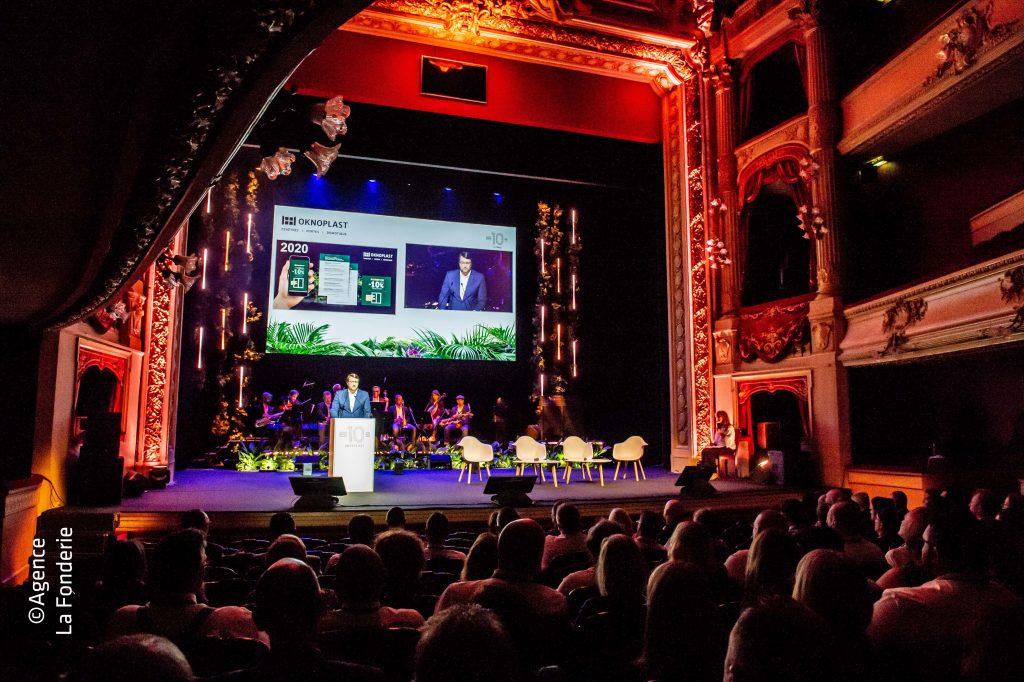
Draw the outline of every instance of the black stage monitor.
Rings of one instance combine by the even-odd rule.
[[[675,482],[674,486],[680,486],[680,496],[703,498],[715,495],[717,491],[709,482],[716,469],[710,466],[686,466]]]
[[[289,480],[294,494],[300,496],[294,505],[294,509],[331,509],[338,505],[338,498],[347,494],[343,477],[320,477],[290,476]]]
[[[492,495],[491,499],[496,505],[513,507],[532,506],[533,502],[527,495],[532,491],[537,480],[537,475],[524,476],[490,476],[483,491],[484,494]]]

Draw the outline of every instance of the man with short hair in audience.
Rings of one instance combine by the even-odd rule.
[[[321,617],[318,627],[320,631],[367,627],[420,627],[425,623],[423,618],[415,609],[386,607],[381,602],[385,579],[383,562],[375,551],[363,545],[354,545],[341,554],[335,568],[336,581],[335,589],[341,608],[327,612]]]
[[[296,525],[294,519],[290,513],[286,512],[278,512],[273,514],[269,522],[270,539],[272,540],[283,534],[295,534],[296,530]]]
[[[829,510],[827,518],[828,526],[837,532],[843,540],[843,548],[841,553],[862,567],[868,567],[874,564],[880,564],[884,558],[884,554],[880,548],[860,534],[862,522],[862,510],[855,501],[841,501],[833,505]]]
[[[408,531],[395,529],[387,531],[377,536],[374,548],[383,563],[384,573],[384,590],[381,602],[388,606],[400,608],[416,608],[418,581],[425,565],[424,544],[416,534]]]
[[[917,587],[887,589],[875,604],[868,635],[875,644],[887,673],[893,678],[914,679],[1019,679],[1021,660],[1021,604],[1012,592],[988,579],[986,537],[979,523],[966,509],[956,509],[932,519],[924,533],[923,562],[936,578]]]
[[[211,522],[206,512],[201,509],[192,509],[182,514],[182,529],[196,529],[202,533],[206,542],[205,549],[207,558],[213,562],[219,561],[224,556],[224,548],[219,544],[210,542],[209,537],[209,531],[211,526]]]
[[[511,523],[502,530],[498,542],[498,567],[490,579],[454,583],[447,587],[437,603],[435,614],[455,604],[464,604],[472,601],[476,592],[483,586],[493,583],[509,585],[523,595],[534,612],[540,616],[566,617],[566,599],[560,592],[533,581],[540,572],[540,565],[545,543],[544,531],[537,522],[531,519],[521,519]]]
[[[256,589],[254,617],[259,628],[268,635],[270,643],[270,655],[254,668],[230,673],[214,678],[218,682],[319,682],[366,681],[383,682],[384,676],[380,670],[355,664],[327,660],[316,646],[316,627],[321,614],[320,591],[316,576],[310,567],[297,559],[285,558],[272,565],[261,577]]]
[[[465,554],[458,550],[444,546],[449,534],[449,520],[444,513],[436,511],[429,516],[425,525],[425,532],[427,543],[425,550],[425,557],[428,564],[433,560],[450,561],[465,561]]]
[[[205,560],[203,536],[198,530],[188,529],[170,534],[160,542],[153,554],[147,583],[151,591],[151,600],[143,606],[129,605],[122,607],[113,615],[108,626],[107,638],[136,633],[150,633],[166,637],[187,653],[201,636],[256,638],[258,634],[249,610],[238,606],[227,606],[216,609],[198,602],[197,594],[201,594]]]
[[[541,562],[541,570],[545,571],[554,559],[571,554],[587,552],[586,536],[581,530],[581,518],[578,508],[574,505],[566,503],[560,506],[556,515],[556,521],[559,534],[555,536],[547,536],[544,541],[543,555]]]
[[[664,523],[661,536],[662,544],[666,543],[674,531],[677,525],[690,517],[690,513],[686,509],[682,500],[675,498],[671,498],[664,505],[662,516]]]
[[[752,542],[762,531],[772,528],[788,533],[789,523],[785,515],[774,509],[765,509],[758,514],[753,523]],[[749,549],[740,549],[728,557],[724,563],[727,575],[742,586],[745,581]]]
[[[640,513],[637,530],[633,537],[638,546],[650,561],[650,554],[665,554],[665,547],[660,541],[661,532],[663,527],[663,519],[656,512],[645,510]]]
[[[500,534],[500,531],[508,524],[520,518],[519,514],[514,507],[504,506],[498,510],[496,518],[496,534]]]
[[[406,516],[403,508],[399,506],[391,507],[386,514],[385,521],[388,530],[404,530],[406,525]]]
[[[371,516],[367,514],[356,514],[350,520],[348,526],[348,535],[347,540],[350,545],[361,545],[369,547],[373,547],[374,543],[375,529],[375,524]],[[336,565],[340,557],[340,553],[335,553],[329,558],[324,570],[324,574],[333,574]]]
[[[80,664],[67,675],[66,682],[136,682],[143,673],[147,682],[192,682],[193,676],[191,666],[179,648],[166,638],[150,634],[135,634],[122,636],[100,644],[82,660]]]

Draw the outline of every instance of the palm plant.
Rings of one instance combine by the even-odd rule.
[[[326,340],[325,335],[329,325],[314,326],[308,323],[298,323],[293,325],[288,322],[271,322],[267,331],[267,350],[271,352],[291,354],[314,355],[348,355],[348,347],[340,342]]]

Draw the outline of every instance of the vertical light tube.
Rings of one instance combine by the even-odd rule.
[[[253,221],[252,214],[251,212],[247,214],[247,224],[246,247],[246,251],[248,255],[252,256],[251,241],[252,225]]]
[[[229,269],[229,259],[231,239],[231,235],[229,230],[225,230],[225,245],[224,266],[224,270],[226,273]]]
[[[199,329],[198,340],[198,352],[197,369],[202,369],[203,344],[204,338],[204,327],[200,325]]]
[[[545,256],[545,242],[543,238],[541,238],[540,245],[541,267],[541,272],[542,274],[546,273]]]
[[[571,215],[571,229],[572,227],[571,236],[571,244],[575,245],[576,241],[576,210],[572,208]]]
[[[576,309],[576,275],[574,271],[571,276],[571,289],[572,294],[571,309],[574,310]]]
[[[544,373],[540,373],[540,395],[543,399],[544,393],[545,377]]]
[[[210,188],[207,193],[206,199],[206,203],[205,212],[208,214],[212,211],[212,188]]]
[[[201,288],[203,290],[207,289],[206,282],[207,263],[208,257],[208,248],[204,247],[203,252],[203,257]]]
[[[226,332],[227,308],[221,308],[221,339],[220,348],[222,351],[226,349]]]
[[[572,374],[574,378],[577,377],[577,341],[575,338],[572,342]]]
[[[560,257],[556,259],[556,292],[560,294],[561,292],[561,270]]]
[[[243,294],[242,317],[242,333],[243,335],[247,334],[247,312],[249,299],[248,298],[248,294],[247,292]]]
[[[558,323],[556,327],[557,331],[556,352],[556,359],[560,361],[562,359],[561,352],[561,347],[562,343],[561,340],[562,324]]]
[[[545,310],[546,306],[542,305],[540,312],[540,342],[544,344],[545,338]]]
[[[244,404],[243,397],[245,366],[239,366],[239,384],[238,407],[239,409],[243,408]]]

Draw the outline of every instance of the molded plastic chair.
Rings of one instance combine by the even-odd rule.
[[[486,468],[490,477],[489,467],[494,458],[493,445],[483,443],[473,436],[466,436],[459,441],[458,445],[463,448],[462,460],[463,464],[460,470],[459,482],[461,482],[463,474],[468,471],[467,484],[471,483],[472,475],[472,466],[476,463],[480,480],[483,481],[482,468]]]
[[[565,461],[565,483],[569,484],[573,463],[580,464],[583,469],[583,476],[592,481],[591,465],[596,465],[599,471],[600,485],[604,488],[603,465],[610,462],[610,460],[594,457],[594,445],[576,436],[571,436],[563,440],[562,444]]]
[[[553,481],[556,488],[558,487],[557,478],[555,471],[556,461],[547,459],[547,450],[545,445],[528,436],[522,436],[515,441],[516,458],[515,462],[517,475],[522,475],[526,467],[532,467],[535,473],[539,473],[542,482],[546,481],[544,468],[550,466]]]
[[[632,462],[634,470],[634,479],[639,482],[641,474],[646,481],[646,476],[640,460],[644,454],[644,449],[648,444],[639,436],[634,435],[622,442],[614,444],[612,451],[612,459],[616,462],[616,466],[613,480],[617,480],[619,469],[622,463],[626,462],[626,467],[623,473],[625,480],[628,476],[629,463]],[[639,475],[637,470],[639,466]]]

